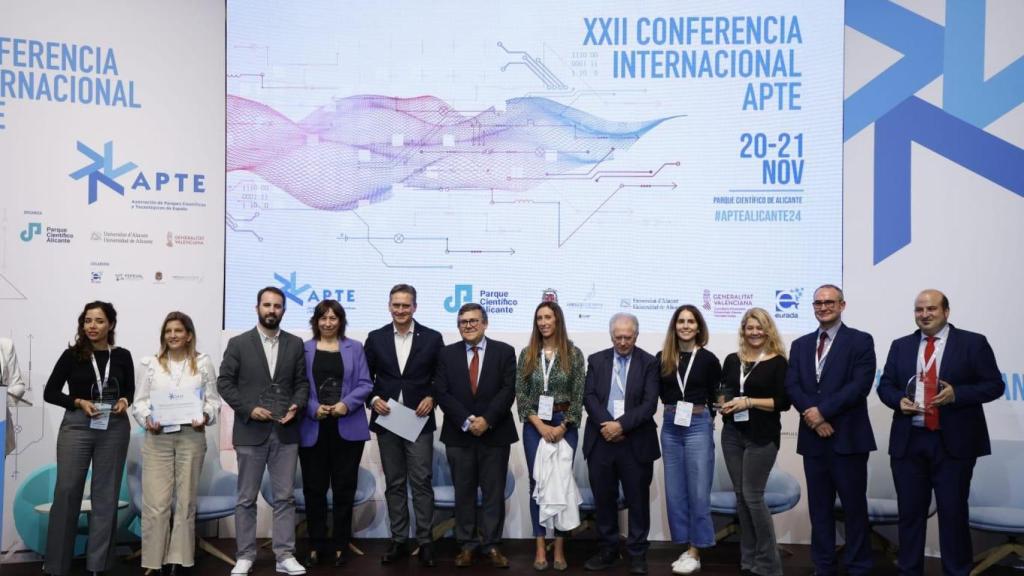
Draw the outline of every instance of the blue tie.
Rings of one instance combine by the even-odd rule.
[[[618,375],[618,380],[613,376],[607,405],[607,409],[610,415],[614,416],[614,402],[617,400],[624,400],[624,395],[623,390],[620,390],[617,382],[621,382],[625,388],[627,381],[627,368],[626,366],[628,358],[616,354],[617,363],[616,364],[616,371]]]

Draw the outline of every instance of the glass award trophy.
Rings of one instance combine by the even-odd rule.
[[[340,402],[342,395],[342,383],[337,378],[329,377],[324,380],[318,387],[317,391],[317,395],[320,405],[332,406]]]
[[[713,404],[713,408],[719,412],[724,404],[733,399],[734,396],[729,386],[724,382],[720,382],[717,386],[715,392],[715,396]]]
[[[111,412],[120,397],[119,383],[116,377],[110,377],[104,382],[95,384],[92,388],[92,401],[95,408],[99,411],[100,415],[93,418],[90,422],[90,428],[100,430],[105,430],[108,428]]]
[[[914,403],[915,408],[923,413],[928,411],[928,407],[925,400],[927,375],[923,374],[917,374],[908,380],[905,390],[905,397],[909,400]],[[947,386],[939,380],[936,384],[936,396]]]
[[[259,396],[258,405],[268,410],[274,420],[279,420],[285,416],[290,406],[290,397],[277,383],[270,383]]]

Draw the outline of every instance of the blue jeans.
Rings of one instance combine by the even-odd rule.
[[[713,420],[709,411],[693,415],[690,427],[674,425],[675,406],[665,406],[661,438],[668,520],[672,541],[678,544],[689,544],[697,548],[707,548],[715,545],[715,533],[711,516],[710,501],[715,462],[715,449],[713,433]]]
[[[523,425],[523,444],[530,477],[529,492],[530,510],[534,537],[542,537],[546,535],[546,528],[539,523],[539,508],[533,497],[535,482],[533,478],[533,465],[538,445],[542,438],[534,425],[527,420]],[[575,456],[578,439],[578,431],[576,427],[568,427],[564,438],[572,448]],[[565,414],[561,412],[554,412],[552,420],[544,422],[549,425],[557,426],[564,420]],[[556,536],[564,536],[560,531],[556,531]]]

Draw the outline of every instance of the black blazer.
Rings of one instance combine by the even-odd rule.
[[[653,418],[659,398],[659,367],[654,357],[640,348],[634,348],[627,378],[625,394],[625,411],[617,421],[622,425],[626,440],[640,462],[653,462],[661,456],[657,435],[657,427]],[[584,454],[588,459],[597,442],[605,442],[600,433],[600,424],[614,419],[607,409],[611,383],[614,357],[614,348],[609,348],[589,356],[584,395],[584,406],[588,416],[584,436]]]
[[[949,454],[956,458],[973,458],[991,454],[989,434],[982,404],[997,399],[1004,394],[1005,388],[992,348],[983,335],[958,329],[950,325],[948,340],[944,348],[938,377],[954,386],[955,402],[940,407],[940,432],[943,443]],[[917,358],[921,336],[920,330],[892,342],[877,391],[880,399],[894,411],[890,434],[889,453],[894,458],[904,458],[912,424],[912,416],[903,414],[899,407],[908,380],[917,371]]]
[[[397,399],[401,392],[404,405],[415,410],[422,399],[433,394],[433,382],[438,356],[443,345],[443,340],[440,333],[416,322],[410,351],[404,372],[400,372],[394,341],[394,327],[391,323],[370,332],[365,342],[364,350],[373,387],[366,404],[371,410],[370,429],[379,433],[382,429],[375,422],[378,415],[372,408],[372,399],[378,396],[386,401],[390,399]],[[436,420],[432,411],[423,431],[432,433],[436,428]]]
[[[281,329],[279,335],[275,373],[271,376],[258,329],[254,328],[230,339],[225,349],[218,378],[218,392],[234,411],[233,444],[237,446],[262,444],[269,436],[272,429],[276,428],[281,442],[288,444],[299,443],[299,424],[309,396],[309,383],[306,373],[304,347],[300,338]],[[250,419],[251,412],[258,403],[260,395],[274,381],[282,390],[290,395],[298,410],[295,418],[283,426],[275,421],[255,421]]]
[[[434,382],[435,398],[444,414],[444,419],[440,439],[444,444],[452,446],[468,446],[479,443],[491,446],[507,446],[519,440],[511,410],[515,397],[516,361],[514,349],[508,344],[488,338],[479,377],[477,395],[472,394],[469,381],[469,368],[465,342],[460,340],[443,348],[439,355]],[[461,429],[464,422],[471,414],[485,417],[490,429],[479,437]]]

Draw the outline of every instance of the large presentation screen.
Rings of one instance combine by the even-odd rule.
[[[345,305],[351,330],[371,329],[387,322],[387,293],[394,283],[411,283],[419,291],[417,319],[436,328],[452,329],[459,305],[473,300],[488,308],[492,330],[526,333],[537,302],[557,297],[572,331],[603,332],[612,313],[631,311],[647,326],[661,326],[682,302],[700,306],[713,331],[733,332],[743,311],[754,305],[770,310],[784,333],[804,332],[815,325],[810,300],[814,286],[842,280],[842,194],[843,2],[740,1],[550,2],[381,1],[228,1],[225,329],[252,327],[256,290],[267,285],[280,286],[289,298],[285,327],[306,328],[311,308],[327,297]]]

